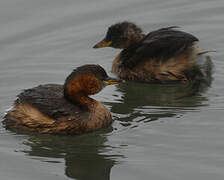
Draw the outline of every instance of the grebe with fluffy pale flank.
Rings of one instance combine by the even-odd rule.
[[[211,75],[212,63],[208,55],[202,61],[197,58],[203,54],[202,50],[196,45],[198,38],[188,33],[182,31],[176,30],[177,26],[168,27],[159,29],[146,34],[143,33],[141,29],[133,23],[127,21],[115,24],[109,27],[105,38],[94,46],[94,48],[110,47],[123,49],[114,60],[112,67],[112,72],[116,73],[121,78],[130,81],[155,82],[163,83],[164,82],[183,82],[197,80],[205,80]]]

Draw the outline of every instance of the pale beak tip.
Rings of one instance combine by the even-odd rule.
[[[98,44],[97,44],[93,46],[94,49],[98,48]]]

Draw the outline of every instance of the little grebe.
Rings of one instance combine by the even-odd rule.
[[[102,67],[98,65],[85,65],[75,69],[66,79],[64,85],[50,84],[40,85],[31,89],[28,89],[19,94],[17,99],[14,104],[14,107],[7,113],[3,122],[8,129],[14,129],[18,128],[26,130],[36,131],[42,133],[51,133],[74,134],[80,134],[106,127],[112,123],[111,115],[108,109],[104,105],[88,96],[98,93],[105,85],[116,84],[120,82],[120,79],[110,78]]]
[[[153,31],[145,35],[139,27],[132,23],[128,22],[123,22],[112,25],[108,30],[105,38],[92,48],[110,47],[123,49],[115,59],[112,68],[112,72],[116,73],[121,79],[132,81],[155,82],[181,82],[204,79],[210,74],[210,69],[211,61],[208,56],[201,62],[198,61],[198,56],[205,54],[195,44],[198,40],[196,37],[183,31],[175,30],[176,26],[168,27]],[[207,67],[204,70],[203,67]]]

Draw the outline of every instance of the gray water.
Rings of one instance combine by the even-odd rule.
[[[114,122],[109,128],[80,136],[60,136],[13,132],[8,131],[0,124],[0,180],[59,180],[64,179],[87,180],[196,180],[224,180],[224,119],[223,115],[224,105],[224,63],[223,59],[224,53],[224,0],[171,0],[167,1],[157,0],[112,0],[108,1],[100,0],[37,0],[0,0],[0,108],[1,122],[4,114],[11,106],[18,93],[27,88],[47,83],[57,83],[62,84],[66,76],[77,66],[90,63],[101,64],[110,74],[112,60],[119,51],[111,48],[95,50],[91,47],[104,37],[107,27],[118,21],[129,20],[137,23],[146,32],[162,27],[176,25],[198,37],[200,46],[205,49],[218,51],[210,54],[215,66],[214,79],[209,87],[201,89],[199,93],[193,96],[186,96],[189,92],[187,87],[180,85],[150,85],[138,83],[128,83],[108,87],[93,97],[106,105],[112,113]]]

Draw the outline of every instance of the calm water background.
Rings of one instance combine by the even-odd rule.
[[[102,39],[108,26],[119,21],[128,20],[136,22],[147,32],[164,26],[177,25],[186,31],[196,35],[200,40],[200,46],[206,49],[218,50],[211,54],[215,67],[214,79],[210,87],[202,89],[199,94],[191,97],[181,98],[188,93],[188,88],[184,86],[166,85],[150,85],[135,83],[129,83],[107,87],[100,93],[93,97],[104,103],[111,111],[115,120],[111,127],[97,132],[79,136],[58,136],[31,134],[25,134],[6,131],[0,124],[0,175],[2,180],[38,180],[45,179],[50,180],[65,179],[88,180],[138,180],[212,180],[224,180],[224,118],[223,114],[224,106],[224,45],[224,0],[171,0],[167,1],[157,0],[112,0],[108,1],[100,0],[37,0],[0,0],[0,109],[1,121],[7,109],[10,108],[16,96],[23,89],[46,83],[57,83],[62,84],[66,76],[77,66],[89,63],[101,64],[110,73],[112,60],[119,51],[111,48],[107,48],[96,50],[91,48],[95,43]]]

